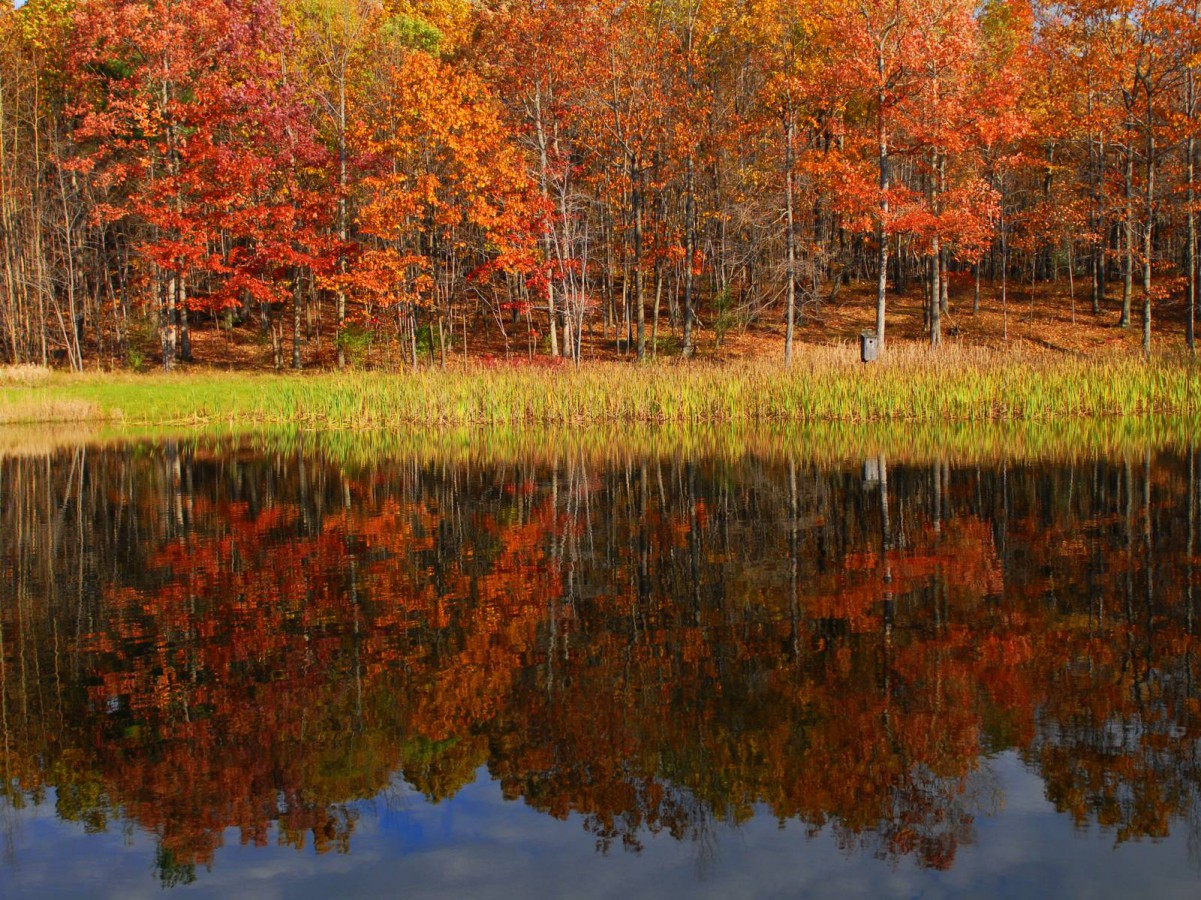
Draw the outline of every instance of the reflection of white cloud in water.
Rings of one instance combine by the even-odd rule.
[[[239,846],[237,831],[229,831],[211,872],[199,871],[196,884],[169,893],[265,898],[351,896],[590,897],[686,896],[724,898],[735,896],[1056,896],[1194,898],[1201,889],[1201,878],[1190,866],[1183,825],[1167,841],[1125,844],[1114,850],[1112,835],[1092,831],[1081,834],[1044,799],[1042,782],[1009,753],[990,763],[1004,799],[1000,814],[976,821],[976,844],[960,848],[951,871],[924,871],[906,859],[895,863],[840,851],[827,833],[809,841],[798,824],[779,830],[772,815],[761,815],[737,830],[718,825],[715,855],[698,867],[698,847],[663,835],[646,837],[641,855],[614,849],[607,857],[597,853],[578,816],[561,822],[516,802],[505,802],[485,771],[453,799],[431,806],[409,792],[372,804],[359,821],[348,856]],[[56,821],[52,802],[22,814],[15,837],[17,866],[0,866],[0,896],[30,895],[164,898],[152,871],[154,841],[143,833],[86,835],[79,826]]]

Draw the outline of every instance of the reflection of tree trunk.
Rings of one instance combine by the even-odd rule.
[[[1187,696],[1192,697],[1195,689],[1193,675],[1192,649],[1195,632],[1194,573],[1194,559],[1196,552],[1197,514],[1197,452],[1195,447],[1190,447],[1188,453],[1188,479],[1186,569],[1186,614],[1187,632],[1190,637],[1186,662]]]
[[[1002,516],[1001,539],[1002,569],[1002,597],[1004,597],[1006,581],[1008,576],[1008,555],[1009,513],[1008,470],[1007,460],[1003,460],[1002,465]]]
[[[11,764],[14,757],[11,750],[11,744],[12,740],[9,721],[8,704],[8,669],[7,665],[8,651],[5,641],[4,619],[0,616],[0,733],[3,739],[0,749],[0,759],[3,763],[3,775],[5,785],[12,785],[14,781]],[[21,576],[20,559],[18,555],[18,565],[15,573],[19,587]],[[10,489],[16,487],[10,484]]]
[[[800,663],[799,638],[798,579],[799,544],[798,533],[799,511],[797,489],[796,464],[794,457],[789,457],[789,479],[790,501],[789,505],[790,523],[789,531],[790,539],[790,624],[792,650],[794,661]]]
[[[892,579],[890,553],[892,549],[893,541],[890,522],[887,459],[882,453],[878,459],[880,486],[882,550],[885,615],[885,627],[886,635],[891,635],[892,601]]]
[[[942,468],[941,463],[935,462],[932,467],[933,501],[933,509],[932,522],[935,533],[939,534],[941,530],[942,500]]]
[[[697,515],[696,475],[694,463],[688,462],[686,469],[688,495],[689,523],[688,539],[690,572],[694,605],[694,621],[698,627],[701,623],[701,576],[699,534],[699,519]]]
[[[1098,613],[1100,593],[1098,586],[1098,575],[1102,570],[1101,564],[1103,560],[1096,535],[1089,535],[1089,565],[1087,577],[1089,612],[1089,638],[1094,637],[1099,626],[1099,617]],[[1091,487],[1091,502],[1086,509],[1090,520],[1095,520],[1101,515],[1100,490],[1100,463],[1094,459]]]
[[[882,544],[885,554],[892,548],[892,541],[889,508],[887,459],[882,453],[878,458],[880,486],[882,529]]]
[[[1186,586],[1188,605],[1187,612],[1189,624],[1189,632],[1192,633],[1194,612],[1193,599],[1194,594],[1193,573],[1194,561],[1196,553],[1197,518],[1197,452],[1195,448],[1190,448],[1188,456],[1188,498],[1187,505],[1188,531],[1186,555],[1188,576],[1186,580]]]
[[[357,588],[357,569],[356,560],[352,558],[349,563],[349,572],[351,599],[351,603],[354,613],[353,633],[354,637],[354,664],[356,695],[356,718],[355,729],[356,733],[362,733],[364,729],[363,688],[361,650],[362,639],[360,617],[360,600]]]
[[[1126,651],[1122,667],[1130,667],[1133,677],[1131,687],[1133,698],[1140,709],[1142,700],[1141,677],[1137,670],[1137,658],[1134,644],[1136,631],[1134,620],[1133,600],[1134,596],[1134,511],[1135,507],[1132,463],[1127,458],[1124,468],[1124,494],[1125,506],[1124,539],[1126,560],[1123,599],[1123,608],[1126,625]]]
[[[891,553],[893,539],[890,520],[887,463],[886,457],[882,454],[878,458],[880,484],[883,594],[881,680],[884,706],[883,713],[885,730],[891,735],[890,713],[891,677],[891,653],[894,612],[894,601],[892,588]]]
[[[1151,483],[1151,451],[1149,446],[1145,450],[1144,477],[1144,526],[1143,535],[1146,571],[1145,576],[1145,592],[1146,638],[1145,650],[1146,656],[1146,671],[1150,672],[1153,665],[1151,656],[1152,610],[1154,590],[1154,565],[1155,561],[1152,532]]]
[[[639,471],[639,485],[638,504],[639,508],[638,525],[638,565],[639,579],[638,590],[640,602],[648,602],[651,598],[649,539],[647,520],[648,514],[648,472],[647,465],[644,458]]]

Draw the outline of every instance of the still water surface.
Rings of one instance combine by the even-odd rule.
[[[548,453],[504,459],[368,456],[238,442],[162,441],[0,458],[0,895],[162,896],[162,892],[253,896],[812,895],[1197,896],[1201,889],[1201,461],[1187,449],[1053,460],[806,459],[804,454]]]

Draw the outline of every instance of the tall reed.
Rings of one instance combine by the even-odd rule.
[[[790,371],[766,362],[717,365],[678,362],[643,365],[600,363],[573,368],[474,365],[401,374],[358,372],[295,376],[216,373],[169,376],[59,375],[30,386],[0,386],[0,421],[109,420],[130,424],[293,423],[333,428],[489,426],[537,424],[760,422],[1049,421],[1069,417],[1191,416],[1201,414],[1201,367],[1180,356],[1146,360],[1126,355],[1097,358],[1003,355],[994,351],[945,349],[937,354],[900,346],[877,364],[861,365],[848,348],[831,348],[806,354]]]

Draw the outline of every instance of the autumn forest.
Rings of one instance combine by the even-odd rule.
[[[622,356],[694,355],[701,333],[719,337],[734,326],[769,324],[790,361],[796,337],[827,307],[854,301],[886,345],[894,296],[920,297],[921,340],[935,346],[959,328],[946,318],[988,309],[1009,317],[1017,296],[1035,307],[1142,332],[1142,345],[1193,346],[1196,311],[1199,14],[1197,0],[802,0],[485,0],[31,0],[0,15],[0,361],[72,368],[171,366],[194,359],[197,335],[245,336],[279,369],[355,365],[381,345],[409,364],[513,346],[532,356],[577,360],[598,341]]]

